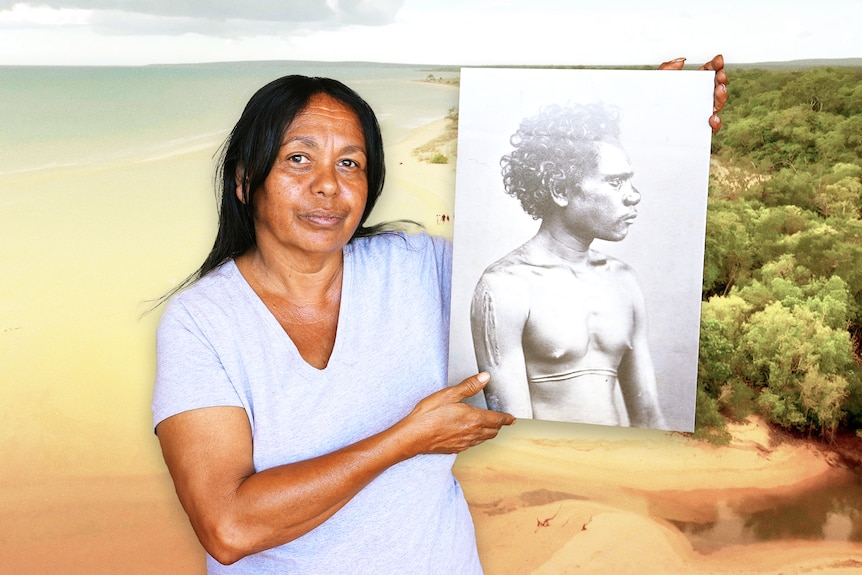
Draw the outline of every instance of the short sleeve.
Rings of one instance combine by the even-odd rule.
[[[441,279],[441,285],[448,289],[451,285],[452,263],[452,244],[447,238],[432,236],[431,238],[434,248],[435,258],[437,262],[438,273]]]
[[[180,300],[172,300],[161,318],[156,337],[157,370],[152,402],[153,422],[154,428],[162,421],[173,415],[194,409],[219,406],[243,406],[238,394],[220,360],[214,346],[200,325]]]
[[[447,322],[450,315],[451,301],[452,267],[452,243],[443,237],[431,236],[431,239],[437,265],[437,271],[443,309],[443,316]]]

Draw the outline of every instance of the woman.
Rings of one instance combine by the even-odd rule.
[[[158,368],[153,407],[157,433],[178,495],[207,554],[209,573],[481,573],[470,516],[460,488],[451,473],[454,454],[495,436],[500,428],[515,421],[510,415],[479,409],[460,402],[483,388],[488,376],[482,373],[448,389],[445,381],[451,251],[447,242],[424,235],[377,233],[362,226],[383,188],[383,146],[373,110],[354,92],[335,80],[289,76],[270,83],[252,97],[226,144],[221,170],[223,191],[217,241],[192,286],[173,298],[159,323]]]
[[[383,187],[384,170],[382,140],[373,111],[357,94],[336,80],[288,76],[264,86],[252,97],[227,141],[220,168],[222,192],[218,232],[211,252],[202,266],[171,300],[159,324],[157,377],[153,401],[154,423],[177,493],[205,550],[209,573],[374,574],[481,574],[470,515],[462,493],[450,470],[456,453],[490,439],[515,420],[511,415],[480,409],[461,402],[483,389],[489,377],[483,372],[447,389],[446,376],[451,251],[448,242],[422,234],[410,235],[363,227]],[[717,69],[716,111],[726,98],[721,64]],[[676,69],[683,64],[676,60],[663,66]]]

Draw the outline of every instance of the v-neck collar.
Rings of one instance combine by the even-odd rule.
[[[341,295],[335,341],[326,367],[320,369],[310,364],[304,359],[293,341],[260,297],[251,286],[236,264],[235,260],[231,259],[224,265],[228,267],[229,273],[237,275],[238,284],[243,296],[248,300],[252,307],[253,311],[261,317],[269,330],[273,332],[273,342],[286,346],[302,368],[307,374],[318,375],[325,374],[334,363],[338,362],[341,353],[342,343],[347,337],[346,331],[349,324],[349,305],[352,295],[353,262],[349,245],[342,249],[343,261]]]

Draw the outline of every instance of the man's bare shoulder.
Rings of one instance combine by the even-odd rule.
[[[624,261],[613,256],[592,250],[590,256],[590,263],[595,269],[603,271],[614,276],[617,281],[627,281],[637,283],[636,272],[633,267]]]
[[[530,292],[531,279],[535,273],[534,266],[523,256],[523,246],[514,250],[488,266],[483,272],[476,285],[474,297],[486,298],[491,297],[499,302],[505,301],[510,305],[519,305],[528,301],[527,297]]]
[[[564,271],[573,279],[577,280],[583,272],[612,275],[615,282],[637,285],[637,279],[635,271],[629,264],[620,259],[595,250],[591,250],[587,268],[572,274],[573,268],[538,253],[526,243],[488,266],[484,271],[478,285],[487,290],[494,291],[498,289],[513,290],[528,290],[539,282],[543,282],[551,278],[560,278],[559,272]]]
[[[635,269],[627,263],[615,257],[597,253],[596,251],[597,259],[590,260],[596,264],[596,268],[606,274],[606,279],[614,284],[623,288],[623,292],[626,293],[633,303],[637,306],[643,306],[643,294]]]
[[[528,269],[510,253],[487,267],[475,285],[471,306],[471,317],[474,333],[478,333],[480,324],[485,331],[494,332],[501,325],[523,325],[529,312],[531,287]],[[489,323],[487,319],[493,317],[494,321]]]
[[[514,250],[488,266],[483,272],[483,276],[498,277],[522,276],[531,272],[536,266],[525,253],[523,246]]]
[[[485,269],[476,286],[477,292],[482,291],[486,294],[501,302],[505,301],[510,305],[520,305],[530,300],[529,296],[537,280],[545,274],[545,268],[531,260],[523,245],[491,264]]]
[[[603,268],[612,273],[634,274],[634,269],[626,262],[613,256],[594,250],[590,250],[590,262],[592,266],[599,268]]]
[[[488,266],[482,275],[506,275],[530,277],[545,270],[563,267],[558,261],[553,261],[544,254],[538,253],[530,245],[526,244],[514,250]],[[596,250],[590,250],[589,259],[589,266],[599,270],[603,270],[615,274],[635,274],[634,269],[624,261],[615,257]]]

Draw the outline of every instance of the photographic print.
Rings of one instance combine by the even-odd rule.
[[[462,69],[456,186],[449,380],[454,383],[479,370],[492,374],[483,396],[487,406],[519,417],[556,421],[691,431],[694,424],[701,291],[711,131],[706,121],[712,111],[712,73],[692,71],[674,73],[638,70],[500,69]]]

